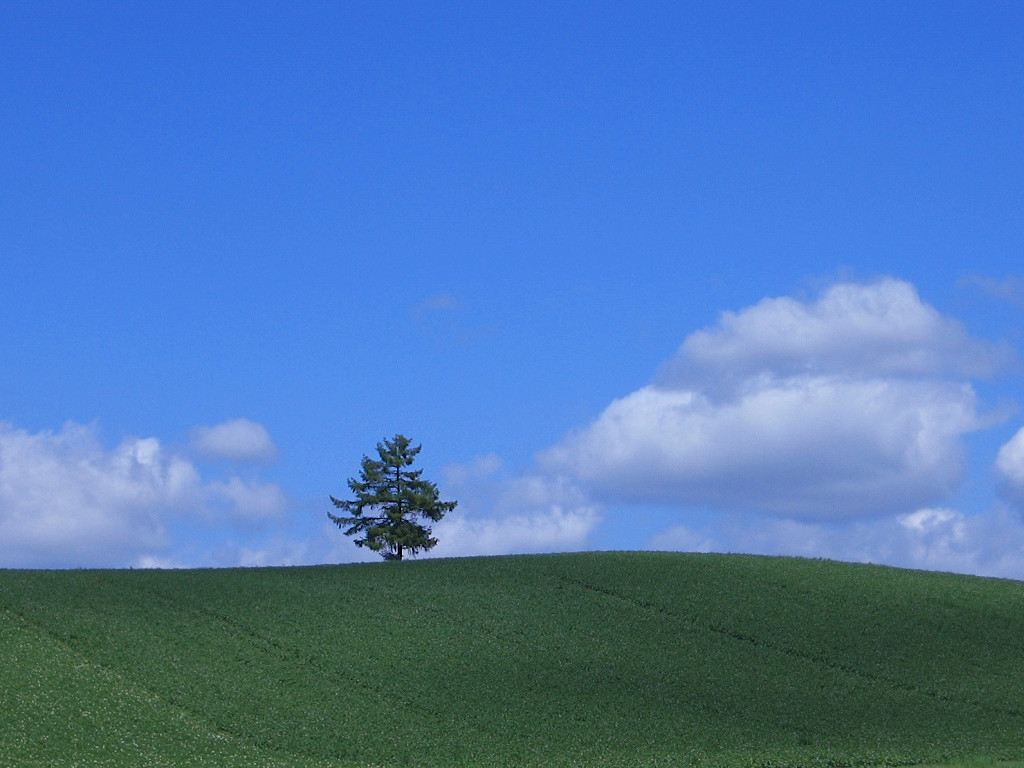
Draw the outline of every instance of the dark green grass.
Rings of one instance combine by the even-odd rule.
[[[1024,583],[816,561],[741,556],[608,553],[428,561],[328,567],[173,571],[0,571],[0,765],[133,766],[731,766],[980,765],[1024,758]]]

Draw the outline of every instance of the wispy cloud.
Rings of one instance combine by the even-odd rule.
[[[442,556],[515,554],[572,551],[586,548],[588,537],[600,518],[596,508],[587,506],[565,508],[553,503],[548,509],[526,513],[476,517],[472,515],[454,516],[437,524],[435,531],[441,543],[431,552],[431,556]]]
[[[703,526],[672,525],[649,540],[647,548],[661,550],[730,552],[824,558],[854,562],[866,562],[910,568],[1024,579],[1024,527],[1019,518],[1004,507],[998,506],[986,512],[972,515],[950,508],[925,508],[893,517],[874,520],[855,520],[836,523],[767,518],[749,515],[724,515]]]
[[[449,312],[459,309],[460,304],[456,297],[450,293],[439,293],[428,297],[421,302],[416,308],[418,312]]]
[[[460,500],[459,508],[433,527],[440,543],[430,554],[434,556],[483,555],[566,551],[586,548],[590,534],[601,519],[601,510],[570,482],[534,473],[511,476],[505,473],[501,459],[492,453],[466,464],[446,467],[444,471],[444,492]]]
[[[1024,305],[1024,277],[1018,276],[1010,276],[1003,278],[995,278],[977,275],[971,275],[961,279],[961,284],[978,289],[990,297],[1016,305]]]
[[[1019,510],[1024,512],[1024,428],[1022,428],[1006,443],[999,450],[996,461],[996,472],[1000,480],[1001,485],[1000,489],[1002,496]]]
[[[262,425],[244,418],[240,418],[212,426],[197,426],[192,432],[192,444],[199,456],[205,459],[268,462],[276,457],[276,448],[267,431]]]

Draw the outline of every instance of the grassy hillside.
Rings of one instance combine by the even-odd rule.
[[[7,766],[324,766],[828,766],[939,763],[965,756],[1024,759],[1024,587],[1022,583],[815,561],[740,556],[611,553],[429,561],[324,567],[174,571],[0,571],[0,764]]]

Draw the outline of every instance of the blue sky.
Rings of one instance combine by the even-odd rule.
[[[1024,578],[1024,418],[1020,390],[1024,344],[1024,11],[1019,3],[515,3],[169,3],[113,4],[44,2],[0,7],[0,567],[263,565],[367,560],[324,514],[377,441],[401,432],[424,444],[420,465],[460,507],[437,527],[437,555],[642,548],[796,554]]]

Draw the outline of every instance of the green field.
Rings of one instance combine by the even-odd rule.
[[[1024,583],[820,561],[723,555],[605,553],[421,561],[321,567],[168,571],[0,571],[0,766],[310,766],[760,766],[985,765],[1024,758]]]

